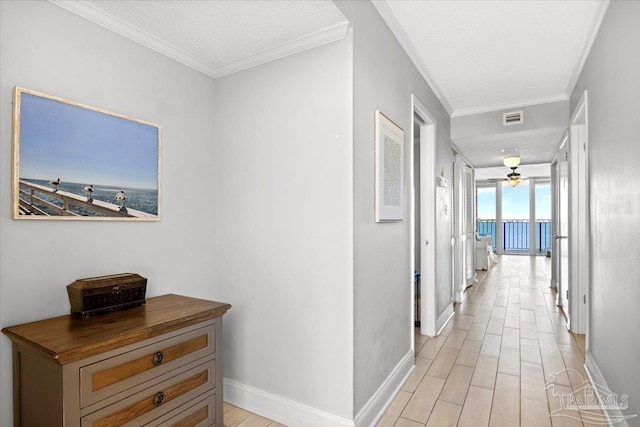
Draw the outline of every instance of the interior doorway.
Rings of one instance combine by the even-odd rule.
[[[569,226],[570,264],[570,286],[569,290],[572,319],[570,330],[575,333],[586,334],[588,330],[588,305],[591,262],[590,264],[589,215],[590,209],[589,205],[588,136],[588,100],[587,91],[584,91],[571,117],[569,132],[570,156],[571,161],[569,170],[570,182],[570,222]],[[586,346],[587,350],[589,345],[587,336]]]
[[[436,121],[430,112],[412,95],[413,117],[412,121],[411,172],[412,181],[411,202],[411,242],[410,247],[411,255],[411,282],[414,283],[411,300],[413,319],[419,318],[421,335],[436,336],[453,316],[453,307],[450,290],[446,284],[436,284],[436,253],[435,225],[437,217],[436,206]],[[412,343],[414,338],[414,321],[411,325]],[[419,274],[419,282],[416,287],[416,274]]]
[[[571,308],[569,304],[569,208],[570,183],[569,178],[570,146],[568,140],[568,133],[565,133],[561,141],[556,158],[553,163],[554,173],[554,182],[556,190],[555,216],[557,225],[553,237],[555,241],[554,250],[554,262],[556,266],[556,287],[557,291],[556,300],[556,305],[562,308],[567,320],[567,325],[570,325],[571,315]]]

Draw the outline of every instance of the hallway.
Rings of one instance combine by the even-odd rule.
[[[417,334],[415,344],[415,369],[378,424],[379,427],[462,426],[561,426],[604,425],[600,410],[580,412],[566,408],[573,395],[588,399],[590,388],[585,388],[587,377],[583,368],[585,343],[584,336],[569,334],[562,312],[555,306],[554,295],[549,287],[551,266],[549,257],[505,256],[467,291],[467,297],[463,304],[456,304],[454,320],[447,325],[440,336],[431,339]],[[545,387],[551,379],[554,385]],[[565,409],[561,410],[562,401]]]

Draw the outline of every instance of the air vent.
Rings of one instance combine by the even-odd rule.
[[[522,124],[523,122],[523,111],[521,110],[522,111],[518,111],[508,112],[503,114],[503,124],[504,126],[517,124]]]

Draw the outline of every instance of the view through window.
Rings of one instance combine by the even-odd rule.
[[[551,188],[549,182],[540,182],[535,184],[535,221],[533,225],[535,232],[535,241],[531,241],[530,229],[532,222],[530,215],[530,181],[524,179],[517,187],[511,187],[506,182],[502,182],[502,220],[500,225],[502,229],[502,237],[501,242],[496,241],[496,188],[478,186],[477,191],[477,232],[481,235],[492,235],[493,249],[496,250],[499,242],[505,253],[519,253],[528,254],[533,245],[537,254],[546,254],[551,245]]]

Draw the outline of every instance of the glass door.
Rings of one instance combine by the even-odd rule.
[[[501,220],[502,234],[503,252],[507,254],[530,254],[530,182],[527,180],[522,180],[519,185],[512,187],[506,182],[502,182],[502,222]]]
[[[551,240],[552,236],[551,217],[551,186],[550,182],[535,182],[535,254],[540,255],[551,256]]]

